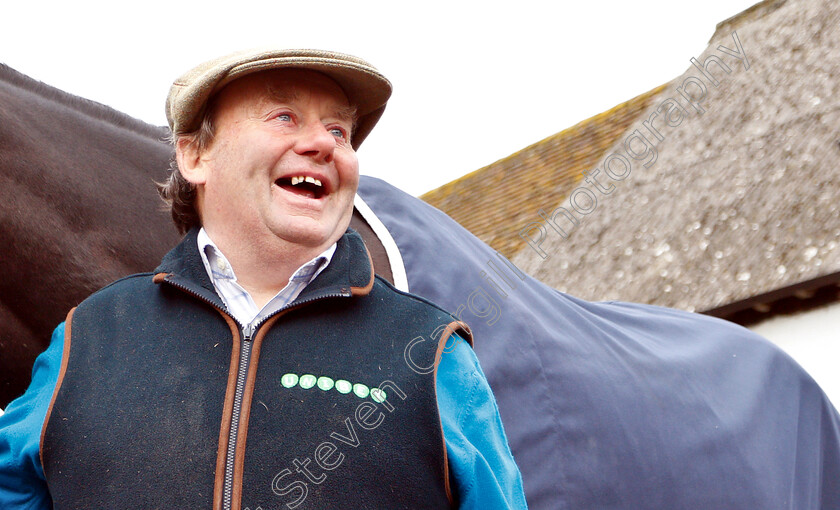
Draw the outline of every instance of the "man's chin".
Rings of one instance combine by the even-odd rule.
[[[288,243],[310,249],[319,249],[322,251],[337,241],[345,232],[347,227],[331,229],[323,228],[323,226],[306,226],[305,224],[292,227],[288,226],[275,232],[275,235]]]

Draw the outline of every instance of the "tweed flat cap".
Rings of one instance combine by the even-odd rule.
[[[355,150],[370,132],[383,113],[392,90],[390,82],[375,68],[364,60],[349,55],[333,52],[305,49],[258,49],[238,52],[203,63],[178,78],[171,87],[166,102],[166,114],[171,131],[176,134],[189,133],[198,129],[201,117],[209,99],[230,82],[254,72],[285,68],[307,69],[320,72],[332,78],[343,90],[351,104],[357,108],[358,117],[352,139],[352,144]]]

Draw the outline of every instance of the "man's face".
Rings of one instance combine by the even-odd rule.
[[[349,225],[358,179],[358,161],[350,141],[354,114],[345,95],[335,82],[320,73],[302,70],[280,70],[256,73],[237,80],[224,88],[215,99],[214,123],[216,128],[215,140],[200,156],[192,176],[184,176],[199,185],[198,203],[203,225],[213,239],[264,239],[268,235],[298,246],[324,249],[337,240]]]

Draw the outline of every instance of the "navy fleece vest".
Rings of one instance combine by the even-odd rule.
[[[344,235],[330,265],[291,306],[262,323],[251,339],[243,339],[237,324],[221,311],[223,307],[201,265],[193,232],[163,260],[160,274],[131,276],[102,289],[81,304],[67,321],[63,368],[42,438],[42,462],[56,508],[221,508],[227,455],[235,459],[232,475],[232,508],[390,509],[448,508],[450,504],[446,459],[432,373],[416,368],[433,366],[440,342],[458,326],[450,315],[420,298],[402,293],[373,275],[363,243],[354,232]],[[237,366],[246,341],[250,343],[250,364],[241,374]],[[227,443],[233,417],[239,424],[235,450]],[[235,394],[237,375],[245,382],[241,399]]]

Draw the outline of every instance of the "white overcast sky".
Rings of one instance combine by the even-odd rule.
[[[563,2],[505,1],[462,2],[330,1],[203,2],[171,1],[163,2],[5,2],[0,33],[0,61],[38,80],[109,106],[150,123],[165,125],[163,102],[173,78],[199,62],[236,50],[265,45],[320,48],[354,54],[376,65],[394,83],[394,94],[382,120],[359,151],[362,173],[380,177],[417,196],[681,75],[704,49],[717,23],[746,9],[758,0],[707,0],[703,2],[663,0]]]

